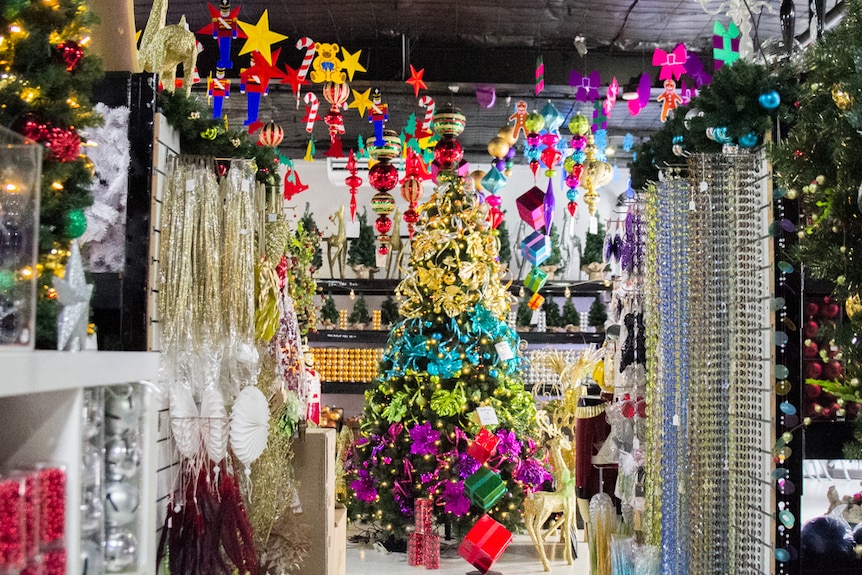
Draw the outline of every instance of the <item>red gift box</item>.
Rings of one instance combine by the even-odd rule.
[[[486,514],[481,517],[466,535],[459,546],[458,551],[459,555],[483,573],[489,571],[492,565],[502,554],[512,541],[512,533],[501,524]]]
[[[498,437],[483,427],[466,450],[468,454],[482,464],[489,459],[496,449],[500,441]]]

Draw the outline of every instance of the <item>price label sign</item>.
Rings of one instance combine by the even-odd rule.
[[[476,408],[476,414],[482,426],[493,426],[499,423],[495,410],[489,406],[484,406]]]

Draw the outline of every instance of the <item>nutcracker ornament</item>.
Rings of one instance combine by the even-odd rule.
[[[389,119],[388,112],[388,105],[382,101],[382,94],[378,88],[374,88],[372,92],[371,99],[372,103],[371,110],[369,114],[369,122],[373,124],[375,135],[375,140],[372,145],[381,147],[385,145],[383,134],[385,123]]]
[[[215,79],[211,75],[208,79],[208,85],[207,96],[212,99],[213,107],[213,118],[217,119],[222,117],[224,100],[230,97],[230,80],[225,78],[225,68],[217,67]]]

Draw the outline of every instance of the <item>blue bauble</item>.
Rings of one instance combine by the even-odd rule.
[[[577,201],[579,194],[577,190],[575,189],[569,189],[566,193],[567,199],[570,201]]]
[[[772,110],[778,107],[781,101],[780,96],[776,90],[770,90],[772,91],[765,92],[760,95],[758,99],[759,103],[764,109],[768,110]]]
[[[744,148],[752,148],[757,145],[758,141],[758,137],[756,133],[752,131],[740,137],[738,141],[739,145]]]
[[[714,139],[717,143],[724,144],[729,144],[733,142],[733,138],[728,135],[726,127],[721,126],[714,129],[713,134]]]

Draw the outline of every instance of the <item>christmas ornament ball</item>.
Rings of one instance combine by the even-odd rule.
[[[489,155],[495,158],[504,158],[507,154],[510,148],[509,144],[502,136],[494,136],[489,142],[487,147]]]
[[[139,493],[137,488],[129,483],[125,482],[113,482],[107,484],[105,498],[105,514],[107,525],[122,526],[131,523],[135,518],[140,502]]]
[[[370,168],[368,175],[368,179],[371,186],[380,192],[387,192],[395,187],[398,183],[398,171],[396,167],[387,162],[379,162]]]
[[[483,190],[482,179],[487,175],[485,171],[481,170],[474,170],[470,175],[474,185],[474,189],[478,191]]]
[[[451,107],[444,107],[439,110],[433,115],[431,127],[434,132],[442,138],[449,137],[458,137],[463,131],[466,125],[466,118],[459,108]]]
[[[66,71],[71,73],[75,69],[80,61],[83,57],[83,49],[78,43],[72,40],[67,40],[55,47],[55,52],[59,60],[66,65]]]
[[[105,430],[107,435],[121,435],[129,430],[137,427],[141,413],[141,405],[133,387],[129,384],[109,387],[105,397]]]
[[[282,128],[273,122],[267,122],[261,129],[259,136],[259,141],[261,145],[269,147],[276,147],[282,142],[284,133]]]
[[[104,554],[105,558],[105,567],[108,572],[122,572],[133,566],[137,558],[138,552],[138,543],[136,538],[132,532],[126,529],[111,529],[108,533],[106,541]]]
[[[402,150],[400,136],[393,130],[383,130],[383,145],[376,145],[376,139],[372,139],[366,146],[369,155],[372,159],[381,161],[386,160],[391,160],[400,156]]]
[[[106,474],[109,480],[116,481],[128,480],[136,474],[140,464],[141,456],[139,448],[131,444],[121,437],[115,437],[106,441],[105,450],[105,454]]]
[[[505,140],[510,146],[514,146],[518,138],[518,134],[512,125],[506,125],[499,130],[497,135]]]
[[[391,231],[393,224],[392,219],[385,215],[381,215],[376,219],[375,223],[375,227],[378,233],[383,235],[387,234]]]
[[[66,215],[66,220],[64,229],[65,233],[68,237],[73,239],[81,237],[87,229],[87,219],[83,210],[78,209],[69,211]]]
[[[409,176],[402,179],[401,190],[401,195],[404,200],[411,204],[418,201],[423,194],[423,188],[422,181],[415,177]]]
[[[539,133],[544,128],[545,124],[545,119],[542,115],[537,112],[530,112],[527,116],[524,122],[524,125],[529,133]]]
[[[586,117],[580,114],[576,114],[569,122],[568,127],[572,134],[576,136],[584,136],[590,132],[590,122]]]
[[[838,109],[844,111],[848,111],[853,105],[853,97],[849,94],[837,83],[831,90],[832,99]]]
[[[862,298],[860,298],[860,294],[856,293],[848,297],[845,301],[845,310],[848,317],[854,324],[862,324]]]
[[[460,143],[456,140],[452,138],[442,138],[435,147],[434,154],[435,158],[443,167],[448,167],[459,164],[463,157],[463,149]]]

